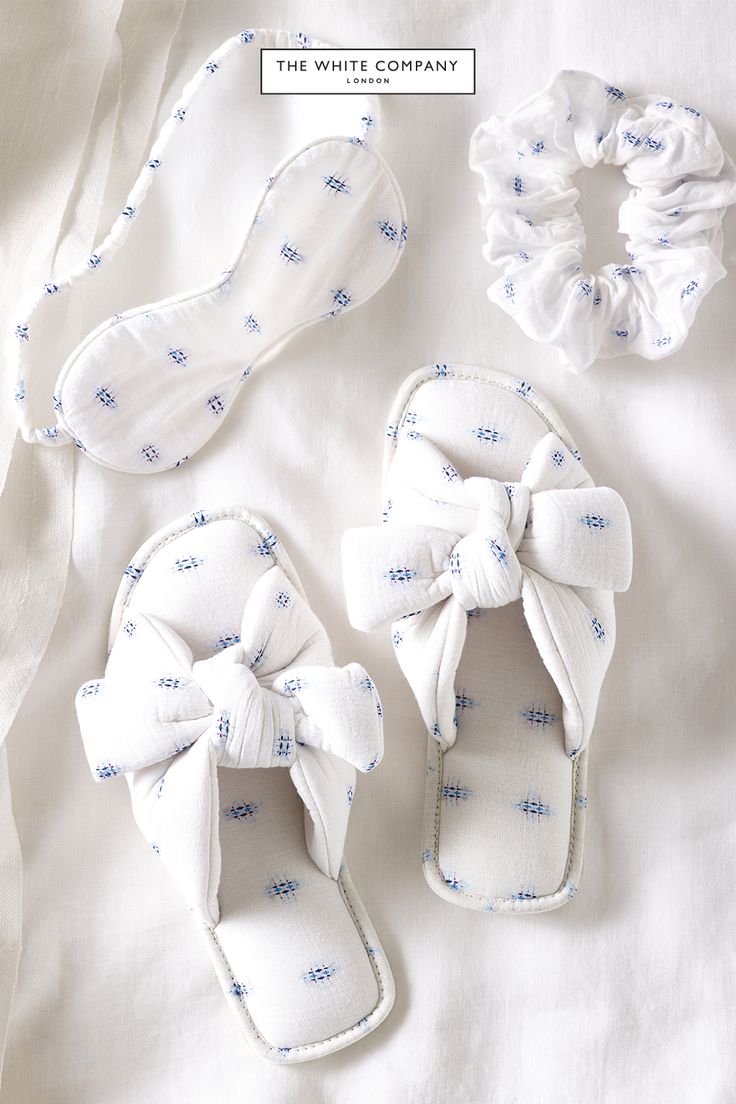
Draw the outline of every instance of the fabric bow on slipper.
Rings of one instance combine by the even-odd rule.
[[[319,750],[339,757],[363,772],[372,770],[382,758],[382,709],[372,681],[359,664],[339,668],[299,663],[307,657],[317,619],[277,567],[261,577],[246,604],[239,641],[210,658],[194,663],[190,648],[172,628],[159,619],[139,612],[123,621],[109,657],[105,678],[86,683],[77,694],[77,707],[87,758],[98,780],[136,771],[132,784],[134,810],[138,820],[194,905],[216,921],[219,866],[217,766],[235,768],[288,767],[302,796],[305,783],[300,761]],[[168,837],[165,848],[160,842],[162,831]]]
[[[347,531],[344,540],[344,575],[351,624],[367,632],[384,623],[408,619],[393,637],[397,645],[406,631],[428,642],[433,658],[421,655],[420,665],[428,672],[424,713],[429,726],[447,747],[454,741],[454,693],[436,673],[455,669],[465,638],[466,612],[500,606],[522,598],[529,628],[569,710],[566,727],[567,753],[574,758],[584,747],[591,730],[600,687],[610,654],[604,647],[607,632],[580,591],[620,591],[629,587],[632,560],[630,522],[624,502],[613,489],[594,487],[586,471],[557,435],[550,433],[538,441],[519,482],[503,483],[488,477],[463,478],[438,448],[422,438],[402,438],[397,449],[394,474],[408,493],[400,513],[413,524],[391,524]],[[451,598],[455,608],[442,615],[432,609]],[[398,650],[402,666],[414,658]]]

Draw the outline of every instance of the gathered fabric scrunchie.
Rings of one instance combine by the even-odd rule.
[[[708,120],[696,109],[663,96],[649,95],[631,99],[620,89],[587,72],[563,71],[504,119],[493,117],[479,126],[471,138],[470,167],[484,178],[484,191],[480,198],[487,237],[484,255],[497,275],[488,290],[489,298],[512,316],[531,339],[558,346],[569,369],[581,372],[597,358],[633,354],[656,360],[671,354],[684,343],[702,297],[723,276],[721,223],[727,207],[736,201],[736,172]],[[575,172],[602,162],[621,166],[632,191],[619,210],[619,231],[626,235],[627,263],[606,265],[593,275],[582,272],[585,231],[576,207],[579,194],[572,181]]]

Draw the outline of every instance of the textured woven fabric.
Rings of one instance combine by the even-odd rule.
[[[669,356],[683,344],[703,297],[723,275],[721,222],[728,206],[736,202],[736,171],[707,118],[697,109],[660,95],[634,97],[588,72],[563,71],[503,120],[494,116],[473,132],[469,164],[484,178],[483,217],[488,241],[483,253],[497,275],[488,291],[489,298],[512,316],[529,337],[560,348],[567,367],[579,372],[598,358],[634,354],[654,360]],[[601,162],[621,166],[632,191],[619,210],[619,231],[626,236],[627,262],[607,265],[594,275],[582,272],[585,231],[576,207],[575,173]]]

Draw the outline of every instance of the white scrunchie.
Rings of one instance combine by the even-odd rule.
[[[510,314],[529,337],[559,347],[570,370],[583,371],[597,358],[634,353],[651,360],[665,357],[683,345],[701,298],[726,273],[721,263],[721,223],[727,206],[736,201],[736,172],[708,120],[697,110],[661,96],[649,95],[630,100],[621,90],[586,72],[564,71],[553,78],[545,90],[529,98],[505,119],[492,118],[478,127],[471,138],[470,167],[482,175],[486,187],[481,198],[488,241],[483,254],[499,275],[488,289],[489,298]],[[619,231],[627,236],[628,263],[605,265],[596,275],[583,274],[581,264],[585,241],[584,227],[575,206],[579,194],[571,178],[581,168],[602,162],[623,166],[624,176],[634,188],[619,210]]]

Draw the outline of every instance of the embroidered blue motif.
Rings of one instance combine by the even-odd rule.
[[[459,478],[459,474],[452,464],[447,464],[442,467],[442,473],[444,477],[449,483]]]
[[[522,812],[529,818],[539,820],[543,817],[552,816],[553,812],[550,806],[542,802],[541,799],[530,797],[515,803],[513,807]]]
[[[17,325],[14,332],[17,339],[21,341],[27,342],[29,339],[29,333],[27,325]]]
[[[226,819],[239,821],[250,820],[255,814],[259,807],[257,803],[237,802],[227,809],[223,811]]]
[[[595,636],[600,642],[604,642],[606,638],[606,631],[598,618],[591,614],[589,614],[592,629]]]
[[[198,568],[204,563],[204,559],[197,556],[187,556],[179,558],[175,561],[175,569],[180,572],[183,572]]]
[[[94,269],[98,267],[101,263],[101,257],[97,254],[92,254],[88,260],[88,268]]]
[[[354,795],[354,788],[351,786],[349,786],[346,792],[348,806],[351,806],[353,801]]]
[[[486,538],[486,542],[493,555],[505,570],[509,570],[509,564],[506,549],[493,538]]]
[[[699,283],[698,279],[693,279],[682,289],[680,298],[683,298],[696,293],[699,289]]]
[[[98,680],[85,683],[79,691],[81,698],[87,698],[99,694],[102,688],[102,683]]]
[[[480,426],[472,430],[473,434],[480,440],[484,442],[499,443],[507,441],[508,437],[496,429],[485,426]]]
[[[591,530],[597,529],[598,530],[610,527],[612,523],[611,520],[601,515],[594,513],[589,513],[578,519],[580,523],[584,524]]]
[[[180,123],[184,121],[186,117],[186,109],[182,108],[177,108],[174,112],[174,118]]]
[[[14,394],[14,398],[17,403],[20,403],[24,401],[26,394],[24,381],[22,379],[18,381]]]
[[[264,895],[272,899],[293,899],[296,893],[297,889],[301,888],[301,883],[290,879],[282,878],[281,880],[275,881],[264,888]]]
[[[543,729],[550,725],[556,724],[558,720],[557,716],[548,712],[544,706],[531,706],[533,707],[521,711],[519,715],[530,724],[531,727]]]
[[[510,899],[521,902],[537,899],[537,896],[532,887],[527,887],[511,895]]]
[[[274,748],[275,755],[280,758],[289,758],[292,748],[292,740],[291,736],[287,730],[281,729]]]
[[[95,396],[100,405],[108,407],[108,409],[113,410],[117,409],[117,400],[111,391],[106,387],[98,387],[95,392]]]
[[[515,286],[512,280],[507,277],[504,283],[504,292],[506,299],[515,304]]]
[[[578,795],[575,799],[575,803],[577,807],[582,808],[587,808],[588,800],[586,796],[582,795]]]
[[[156,463],[160,458],[160,452],[153,444],[147,444],[141,449],[140,454],[148,463]]]
[[[205,511],[198,511],[192,514],[192,520],[195,527],[201,527],[205,526],[208,522],[208,518]]]
[[[310,968],[303,977],[304,981],[310,983],[317,983],[329,980],[337,971],[337,966],[333,964],[322,964]]]
[[[219,69],[219,65],[215,61],[211,60],[204,66],[206,72],[213,74]]]
[[[516,194],[519,195],[523,194],[524,190],[524,184],[522,179],[520,176],[516,175],[513,180],[513,189]]]
[[[349,307],[351,304],[351,295],[349,291],[343,288],[339,288],[337,289],[331,289],[331,294],[334,302],[337,307],[343,309]]]
[[[224,401],[220,395],[216,394],[211,396],[207,400],[207,404],[213,414],[218,415],[224,413],[225,407]]]
[[[229,990],[230,994],[241,1000],[250,992],[244,984],[234,981]]]
[[[280,591],[275,594],[275,601],[276,605],[282,608],[287,608],[291,603],[291,596],[286,592]]]
[[[403,641],[403,636],[401,632],[397,630],[395,630],[392,635],[392,643],[394,647],[398,647]]]
[[[294,244],[289,243],[286,239],[280,249],[280,256],[288,263],[302,263],[305,259]]]
[[[165,676],[158,679],[156,684],[159,688],[176,689],[182,685],[180,679],[174,676]]]
[[[626,101],[626,95],[621,89],[614,86],[607,86],[605,90],[609,100]]]
[[[259,334],[262,333],[260,324],[252,314],[249,314],[244,317],[243,322],[244,327],[250,332]]]
[[[242,44],[248,44],[252,42],[255,36],[255,32],[250,29],[241,32],[239,37]]]
[[[160,167],[161,161],[157,158],[153,158],[155,159],[150,159],[147,163],[147,167],[152,171],[154,171]]]
[[[60,288],[56,283],[49,282],[44,285],[44,293],[47,295],[53,295],[59,292]]]
[[[99,764],[95,769],[95,775],[100,779],[106,779],[114,777],[121,773],[121,767],[108,763]]]
[[[126,205],[123,209],[121,213],[124,218],[131,220],[135,217],[136,213],[136,208],[131,205]]]
[[[457,804],[470,798],[473,791],[460,785],[458,782],[443,784],[441,791],[442,798],[449,804]]]
[[[182,349],[170,347],[167,352],[168,357],[175,363],[180,366],[185,366],[188,359],[188,355]]]
[[[448,874],[443,874],[443,881],[453,892],[463,892],[466,888],[466,883],[462,881],[454,874],[446,873]]]
[[[408,582],[417,575],[416,570],[406,567],[392,567],[382,576],[393,583],[403,583]]]
[[[122,627],[124,632],[130,637],[134,635],[137,629],[136,624],[131,618],[124,623]]]
[[[303,690],[306,686],[305,681],[297,677],[297,678],[288,679],[283,684],[283,691],[287,694],[291,695]]]
[[[464,690],[456,692],[455,699],[455,704],[458,711],[477,708],[479,703],[475,700],[468,696]]]
[[[651,343],[656,347],[665,347],[671,345],[672,337],[669,335],[666,335],[658,337]]]
[[[615,336],[621,338],[628,338],[628,329],[615,329],[610,332]]]
[[[210,651],[220,651],[239,643],[241,639],[239,634],[227,634],[222,636],[217,640],[208,645]]]
[[[396,243],[401,241],[402,232],[399,230],[392,224],[386,220],[377,220],[376,224],[382,237],[386,240]]]
[[[272,555],[279,545],[278,537],[272,532],[270,532],[265,535],[260,543],[252,547],[251,551],[255,554],[265,557]]]
[[[350,187],[345,179],[333,174],[322,177],[323,187],[327,190],[331,191],[336,194],[339,193],[350,193]]]

